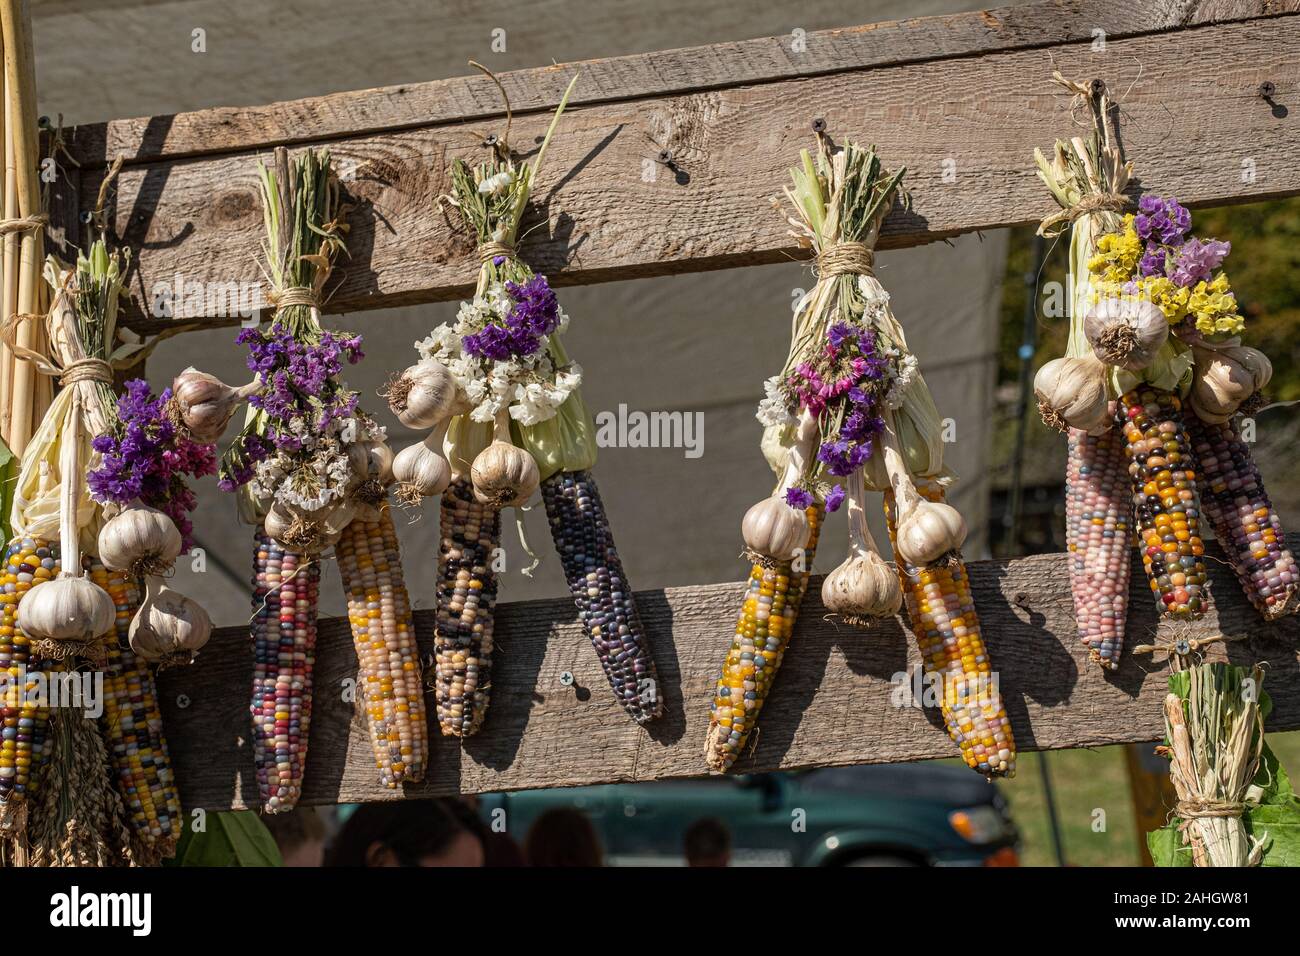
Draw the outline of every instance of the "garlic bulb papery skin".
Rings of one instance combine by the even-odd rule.
[[[474,459],[471,469],[471,479],[475,497],[479,502],[496,508],[517,507],[526,503],[540,485],[540,473],[531,454],[515,445],[509,438],[508,414],[504,411],[497,416],[494,428],[494,440]]]
[[[408,368],[392,380],[383,393],[393,413],[404,426],[415,429],[431,428],[454,415],[469,411],[472,407],[447,368],[442,364],[433,360],[424,360]]]
[[[958,510],[943,502],[933,502],[922,499],[908,517],[899,523],[896,534],[896,551],[906,564],[918,568],[930,566],[951,555],[959,553],[968,533],[967,525]]]
[[[1099,361],[1133,372],[1139,372],[1150,364],[1169,337],[1168,322],[1160,309],[1149,300],[1109,296],[1094,304],[1085,317],[1083,324],[1084,333]]]
[[[793,560],[807,544],[810,532],[807,516],[802,509],[792,507],[785,501],[785,492],[802,477],[817,431],[816,418],[805,409],[801,414],[792,445],[787,453],[783,475],[773,495],[753,505],[742,519],[742,535],[746,547],[745,554],[752,561],[766,567]]]
[[[300,512],[277,502],[268,511],[263,521],[263,530],[268,536],[290,548],[310,553],[322,551],[328,546],[328,540],[332,535],[336,541],[338,535],[356,515],[356,505],[351,499],[335,501],[313,512]]]
[[[18,604],[17,624],[29,638],[61,642],[65,641],[91,643],[108,633],[116,622],[116,609],[110,596],[90,579],[64,572],[58,578],[31,589]]]
[[[448,423],[445,422],[422,441],[409,446],[398,453],[393,462],[392,476],[398,484],[397,495],[405,503],[413,503],[425,497],[440,495],[449,485],[452,477],[450,465],[440,452]]]
[[[220,439],[233,415],[247,398],[261,391],[261,383],[256,380],[238,388],[229,386],[216,377],[190,367],[174,378],[172,385],[173,398],[182,423],[192,439],[200,443],[214,443]]]
[[[133,504],[120,512],[105,523],[98,537],[99,558],[107,569],[118,571],[130,571],[135,577],[160,574],[170,569],[183,547],[182,537],[173,520],[161,511],[141,504]]]
[[[1246,400],[1266,386],[1272,377],[1272,363],[1262,351],[1246,346],[1215,347],[1197,345],[1193,347],[1195,359],[1193,384],[1187,400],[1197,416],[1208,423],[1220,424],[1229,420]]]
[[[807,544],[810,530],[805,512],[788,504],[781,492],[754,504],[747,512],[742,521],[742,532],[747,554],[752,560],[765,566],[793,560]]]
[[[385,486],[392,481],[392,468],[394,456],[390,447],[383,440],[365,440],[351,444],[348,448],[348,457],[356,478],[362,482],[373,481]]]
[[[129,643],[132,650],[147,661],[167,664],[190,663],[195,653],[207,643],[212,631],[212,623],[208,614],[197,601],[165,585],[160,578],[153,576],[147,578],[145,597],[129,628]]]
[[[1111,427],[1112,420],[1108,412],[1109,400],[1106,379],[1106,365],[1093,355],[1080,358],[1066,357],[1054,359],[1041,367],[1035,377],[1034,386],[1044,424],[1062,431],[1072,427],[1098,435]]]
[[[864,626],[870,619],[891,617],[901,609],[903,597],[897,568],[881,556],[866,521],[863,505],[865,489],[861,471],[850,476],[847,501],[850,544],[849,557],[824,579],[821,593],[824,606],[831,612],[843,616],[847,623]]]
[[[882,416],[885,426],[880,447],[897,507],[896,553],[905,563],[918,568],[924,568],[959,550],[967,535],[967,527],[959,512],[945,503],[931,502],[921,497],[909,472],[899,442],[894,411],[887,409]]]

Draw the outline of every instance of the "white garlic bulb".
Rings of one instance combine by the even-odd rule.
[[[170,664],[191,662],[194,653],[206,644],[212,632],[212,623],[208,614],[198,602],[164,584],[160,578],[150,576],[147,580],[146,595],[129,629],[129,643],[134,652],[145,660]]]
[[[860,470],[850,477],[847,502],[850,537],[850,552],[848,558],[825,578],[821,592],[823,603],[828,610],[843,616],[848,623],[858,625],[867,623],[867,619],[890,617],[900,610],[903,598],[897,568],[880,556],[866,521],[863,506],[865,491],[862,474]]]
[[[116,610],[112,599],[103,589],[87,578],[64,572],[58,577],[31,589],[18,604],[17,624],[29,638],[57,641],[93,642],[108,632],[116,622]]]
[[[1068,357],[1054,359],[1041,367],[1035,378],[1034,387],[1044,423],[1059,430],[1071,427],[1097,434],[1109,428],[1111,424],[1106,378],[1106,365],[1092,355],[1080,358]]]
[[[1246,346],[1210,347],[1194,346],[1195,362],[1193,384],[1187,401],[1199,418],[1209,423],[1218,424],[1228,421],[1245,401],[1268,384],[1272,375],[1272,363],[1262,351]]]
[[[790,561],[807,545],[810,532],[807,516],[802,509],[792,507],[786,502],[783,493],[779,492],[758,502],[748,510],[742,521],[742,533],[748,554],[753,560],[765,564]]]
[[[425,497],[440,495],[451,482],[451,467],[441,453],[442,436],[431,435],[422,441],[409,446],[398,453],[393,462],[393,476],[398,485],[398,495],[405,501],[413,502]]]
[[[1149,300],[1111,296],[1103,299],[1094,305],[1085,317],[1083,324],[1084,332],[1098,360],[1136,373],[1148,366],[1168,339],[1169,325],[1162,311]]]
[[[931,565],[950,553],[959,552],[966,538],[968,529],[959,511],[948,504],[920,499],[908,514],[901,516],[895,539],[895,547],[898,554],[908,565],[921,568]]]
[[[525,504],[540,485],[540,474],[533,456],[510,441],[507,413],[503,412],[496,419],[493,442],[475,457],[471,467],[471,477],[475,498],[480,502],[497,508],[516,507]]]
[[[161,574],[169,569],[182,550],[182,537],[171,517],[158,510],[139,503],[126,508],[105,523],[98,537],[99,558],[109,570],[128,571],[134,576]]]
[[[381,440],[372,439],[355,442],[348,447],[348,456],[355,477],[362,482],[375,482],[385,487],[392,479],[393,452],[386,442]]]
[[[435,360],[424,360],[406,369],[390,383],[383,393],[393,413],[404,426],[416,429],[427,429],[452,416],[469,410],[471,406],[446,367]]]
[[[220,439],[233,415],[245,399],[261,390],[260,382],[255,381],[238,388],[228,386],[218,378],[190,367],[185,370],[172,381],[173,400],[180,418],[191,438],[198,443],[213,443]]]

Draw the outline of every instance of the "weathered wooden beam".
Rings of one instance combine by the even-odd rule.
[[[657,96],[704,92],[718,88],[1081,41],[1092,44],[1211,23],[1223,23],[1300,10],[1300,0],[1180,0],[1153,5],[1121,0],[1055,0],[1048,2],[810,32],[592,60],[503,73],[498,76],[516,115],[554,109],[575,69],[584,77],[569,101],[575,106]],[[274,147],[456,122],[479,121],[504,115],[497,85],[476,72],[467,76],[319,96],[258,106],[222,107],[163,116],[120,119],[71,128],[68,149],[83,166],[102,166],[122,154],[128,163]]]
[[[1079,129],[1049,78],[1053,67],[1073,77],[1104,76],[1123,100],[1122,130],[1142,188],[1159,189],[1193,205],[1248,201],[1300,193],[1300,138],[1294,135],[1300,67],[1300,16],[1271,14],[1265,18],[1106,42],[1104,53],[1081,41],[997,53],[953,53],[940,59],[670,96],[656,94],[584,107],[567,114],[533,194],[543,220],[532,224],[521,251],[559,286],[779,261],[795,254],[784,220],[770,206],[817,117],[824,118],[833,137],[874,141],[890,165],[906,165],[914,209],[889,216],[880,247],[910,246],[970,231],[1034,222],[1052,206],[1031,168],[1031,150]],[[336,155],[353,198],[351,254],[326,309],[341,312],[456,298],[469,294],[477,270],[472,245],[435,206],[450,158],[481,156],[480,133],[456,122],[324,141]],[[110,222],[120,241],[139,250],[139,270],[124,321],[145,332],[170,322],[144,314],[152,289],[179,281],[212,284],[260,280],[255,261],[262,221],[256,194],[255,149],[207,157],[147,162],[124,169]],[[517,117],[510,139],[518,149],[530,151],[546,126],[545,114]],[[87,172],[82,181],[83,205],[95,195],[100,174]],[[1257,94],[1266,79],[1277,89],[1270,101]],[[665,148],[672,154],[670,167],[654,162]]]
[[[711,690],[735,627],[741,583],[641,592],[637,600],[654,649],[667,713],[647,730],[633,724],[614,701],[568,599],[505,604],[498,608],[491,708],[482,732],[464,741],[434,736],[429,777],[425,784],[391,792],[377,785],[367,736],[342,692],[357,667],[345,619],[323,621],[320,629],[313,717],[303,803],[314,804],[701,776]],[[1120,671],[1108,676],[1089,663],[1076,635],[1064,554],[970,565],[974,597],[1021,751],[1086,747],[1160,739],[1166,665],[1126,652]],[[896,676],[920,664],[911,638],[896,620],[863,630],[828,622],[815,585],[761,720],[755,749],[737,765],[737,772],[916,760],[956,755],[936,711],[896,706]],[[166,728],[183,801],[187,807],[225,808],[257,805],[247,710],[252,661],[246,628],[220,629],[194,665],[162,672],[159,683]],[[1242,641],[1211,647],[1238,662],[1269,661],[1266,684],[1274,702],[1270,730],[1300,729],[1300,619],[1265,625],[1246,603],[1227,568],[1211,561],[1217,611],[1184,632],[1198,638],[1220,633]],[[1132,576],[1128,633],[1131,646],[1158,636],[1153,604],[1139,565]],[[433,612],[416,612],[417,634],[426,652],[431,646]],[[1177,629],[1162,625],[1157,639],[1169,640]],[[571,688],[558,680],[565,670],[577,677]]]

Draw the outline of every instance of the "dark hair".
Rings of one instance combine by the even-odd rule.
[[[697,820],[688,828],[684,836],[684,848],[687,861],[718,858],[729,853],[731,848],[731,834],[726,825],[716,818],[710,817]]]
[[[597,834],[587,817],[576,809],[561,807],[548,810],[536,819],[530,828],[525,843],[525,854],[530,865],[546,867],[598,867],[603,865],[603,853]]]
[[[269,814],[261,818],[282,852],[287,852],[314,841],[323,841],[326,835],[325,825],[315,807],[300,807],[285,813]]]
[[[360,867],[368,865],[367,855],[371,847],[377,843],[391,851],[402,866],[418,866],[422,858],[443,853],[460,834],[468,833],[481,840],[478,820],[471,810],[455,799],[405,800],[364,804],[348,817],[327,853],[324,865],[328,867]]]

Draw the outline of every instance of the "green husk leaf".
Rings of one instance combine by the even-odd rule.
[[[193,867],[283,867],[283,858],[272,836],[255,811],[225,811],[208,814],[206,829],[196,834],[191,827],[184,827],[174,858],[163,862],[165,866]]]

